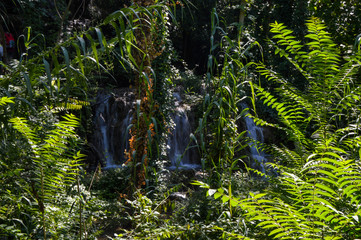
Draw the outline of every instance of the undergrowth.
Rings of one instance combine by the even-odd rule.
[[[229,194],[220,189],[216,190],[210,189],[207,193],[243,210],[248,222],[255,222],[258,228],[267,234],[267,239],[355,239],[361,237],[360,219],[360,187],[361,181],[358,127],[360,107],[355,103],[360,99],[360,93],[357,71],[360,65],[360,53],[356,52],[348,58],[341,58],[339,51],[321,21],[316,18],[311,18],[306,23],[308,30],[305,45],[298,41],[284,25],[276,22],[271,25],[271,32],[275,34],[271,43],[276,48],[275,53],[288,59],[301,74],[310,87],[305,91],[301,92],[279,74],[274,72],[262,63],[257,65],[258,72],[268,80],[278,86],[271,93],[258,84],[252,83],[258,98],[266,105],[276,110],[278,114],[278,124],[271,124],[257,117],[253,117],[257,124],[275,127],[284,131],[295,144],[293,149],[275,145],[271,146],[272,152],[275,162],[268,164],[277,170],[279,175],[269,189],[260,193],[250,192],[247,198]],[[252,236],[244,233],[236,237],[241,239]],[[206,184],[202,187],[210,188]]]
[[[28,55],[31,47],[30,30],[25,38],[25,51],[21,59],[8,66],[4,65],[6,74],[0,77],[0,138],[0,181],[2,188],[0,194],[0,236],[12,239],[191,239],[361,239],[361,191],[360,106],[361,94],[359,68],[361,63],[359,38],[351,55],[343,57],[320,19],[312,17],[306,23],[307,31],[304,42],[299,41],[285,25],[277,22],[271,24],[272,39],[268,42],[279,56],[288,60],[304,83],[302,91],[265,63],[250,62],[249,54],[258,43],[240,32],[234,41],[221,26],[221,21],[214,9],[211,16],[210,50],[204,83],[186,69],[183,73],[183,79],[174,79],[183,83],[190,102],[201,102],[199,95],[192,92],[205,91],[197,129],[190,137],[201,157],[202,170],[195,172],[171,172],[147,161],[159,161],[157,127],[163,124],[162,119],[170,119],[163,112],[155,114],[159,106],[152,100],[153,82],[160,87],[173,85],[161,81],[151,67],[150,55],[148,45],[136,38],[147,34],[149,42],[167,38],[168,11],[162,4],[142,7],[134,6],[115,12],[98,26],[78,34],[50,49],[45,49],[34,57]],[[145,85],[139,88],[139,93],[148,94],[136,100],[136,117],[147,117],[141,133],[139,121],[134,120],[132,126],[139,135],[133,137],[131,143],[140,145],[128,154],[129,160],[138,154],[138,159],[131,164],[115,170],[103,171],[99,169],[91,174],[85,174],[83,167],[83,155],[80,151],[82,144],[77,131],[80,119],[71,113],[89,107],[87,91],[92,83],[87,76],[102,71],[107,72],[108,58],[111,53],[127,71],[131,69]],[[245,160],[249,143],[256,145],[240,127],[246,111],[241,105],[248,101],[251,110],[248,114],[258,125],[276,128],[291,144],[287,146],[279,144],[257,146],[269,152],[269,163],[264,165],[266,171],[251,169]],[[264,120],[255,109],[260,103],[277,116],[272,122]],[[115,37],[104,36],[102,27],[113,27]],[[256,81],[251,71],[258,75],[261,81]],[[156,54],[162,54],[160,41]],[[163,93],[172,93],[169,88]],[[263,81],[270,83],[266,88]],[[191,85],[197,79],[197,86]]]

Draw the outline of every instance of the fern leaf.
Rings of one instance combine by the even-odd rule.
[[[0,100],[0,106],[3,106],[10,103],[14,103],[13,100],[15,98],[11,97],[1,97]]]

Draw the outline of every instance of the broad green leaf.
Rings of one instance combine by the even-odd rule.
[[[232,198],[231,197],[230,202],[231,206],[234,207],[238,205],[240,203],[238,201]]]
[[[223,194],[219,192],[215,192],[214,194],[214,198],[217,199],[222,196],[223,196]]]
[[[223,195],[222,198],[222,202],[224,203],[230,200],[230,197],[226,195]]]

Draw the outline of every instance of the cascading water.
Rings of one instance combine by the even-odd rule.
[[[173,120],[175,125],[174,129],[170,135],[168,141],[168,156],[171,162],[171,166],[170,169],[178,169],[176,168],[185,169],[193,169],[201,167],[197,164],[195,151],[193,149],[189,149],[191,145],[190,143],[191,126],[187,116],[185,107],[182,103],[182,100],[179,93],[174,93],[175,103],[176,108],[173,116]]]
[[[91,147],[91,152],[87,155],[96,163],[100,161],[105,169],[120,167],[122,163],[126,161],[124,152],[129,148],[129,133],[128,128],[131,124],[133,112],[133,95],[129,89],[111,93],[100,92],[97,96],[96,102],[94,106],[94,132],[91,140],[89,144]],[[168,141],[167,154],[171,163],[170,169],[191,169],[200,168],[200,166],[195,148],[191,148],[192,144],[190,140],[191,126],[187,114],[187,106],[183,103],[179,94],[175,92],[174,99],[176,108],[172,117],[174,122],[175,126],[172,132],[168,137]]]
[[[101,161],[106,169],[119,167],[126,161],[124,152],[127,150],[129,141],[129,134],[127,130],[132,118],[132,101],[131,92],[128,90],[119,90],[119,92],[110,94],[101,92],[97,96],[96,103],[94,106],[94,133],[93,138],[90,144],[92,147],[92,154],[95,162]]]
[[[256,125],[252,118],[246,116],[244,118],[247,130],[248,136],[251,140],[248,144],[250,148],[250,154],[251,158],[253,161],[251,165],[252,169],[257,169],[264,173],[266,172],[265,165],[267,161],[266,155],[264,151],[258,147],[256,146],[260,143],[263,143],[264,141],[263,131],[262,128]],[[243,103],[242,104],[242,108],[244,109],[248,108],[247,104]],[[248,114],[248,112],[245,113]]]
[[[110,150],[109,141],[109,126],[108,122],[112,119],[109,118],[110,114],[109,109],[109,100],[110,96],[104,95],[99,95],[97,100],[98,106],[95,111],[96,115],[95,115],[97,126],[99,126],[101,134],[101,142],[100,140],[101,149],[103,149],[103,154],[106,167],[112,167],[115,165],[113,160],[113,156],[111,152],[108,150]]]

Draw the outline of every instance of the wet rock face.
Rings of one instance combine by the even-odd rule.
[[[200,167],[199,157],[196,150],[191,147],[195,144],[190,137],[192,130],[190,122],[188,118],[189,112],[189,106],[184,104],[179,93],[174,93],[175,107],[175,112],[171,115],[175,125],[173,130],[168,138],[168,156],[170,160],[171,164],[171,168],[181,168],[185,169],[189,168],[191,169]]]
[[[118,167],[126,161],[124,152],[129,148],[129,129],[134,111],[134,93],[128,88],[114,90],[110,92],[101,91],[97,93],[95,103],[92,107],[93,113],[93,132],[89,142],[88,159],[94,169],[99,163],[104,167],[109,168]],[[195,143],[191,141],[190,135],[193,131],[188,117],[192,118],[192,113],[187,105],[181,99],[179,94],[174,94],[175,107],[174,112],[171,116],[174,122],[174,129],[169,135],[167,141],[167,153],[171,169],[189,169],[200,168],[199,155],[195,147],[192,147]]]
[[[173,192],[175,193],[171,193],[169,196],[170,201],[171,200],[180,201],[184,201],[188,200],[187,194],[183,192]]]
[[[110,168],[122,164],[125,160],[124,151],[128,148],[129,136],[127,129],[131,121],[133,110],[133,93],[128,89],[118,89],[111,93],[105,92],[98,92],[95,103],[92,107],[93,113],[93,133],[90,142],[89,141],[90,151],[89,156],[92,163],[97,165],[99,163],[104,167],[108,167]]]

